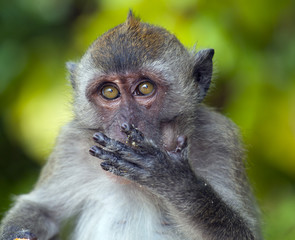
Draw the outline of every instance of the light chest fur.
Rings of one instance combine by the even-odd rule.
[[[134,184],[123,184],[119,183],[115,180],[111,179],[109,182],[105,181],[100,185],[99,190],[95,196],[86,203],[83,210],[83,214],[79,218],[78,223],[74,235],[76,240],[134,240],[177,240],[184,239],[181,234],[176,232],[171,223],[165,215],[159,204],[155,199],[153,199],[146,195],[138,189],[134,188]]]

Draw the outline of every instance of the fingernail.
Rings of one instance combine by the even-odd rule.
[[[186,147],[187,145],[187,137],[185,136],[179,136],[177,139],[177,144],[180,149],[182,149]]]
[[[131,130],[130,129],[130,127],[128,123],[123,123],[121,126],[122,130],[127,131]]]
[[[98,132],[99,133],[95,133],[93,136],[93,139],[96,141],[100,141],[100,142],[104,140],[104,135],[102,133]]]
[[[95,155],[97,151],[97,150],[96,146],[92,146],[89,150],[89,152],[92,156],[96,156]]]

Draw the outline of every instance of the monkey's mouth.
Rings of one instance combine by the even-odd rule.
[[[133,145],[133,148],[136,144],[129,140],[132,133],[131,129],[136,129],[136,130],[139,134],[143,141],[143,139],[145,135],[142,130],[134,124],[125,122],[121,124],[117,123],[119,122],[115,122],[109,126],[103,133],[112,139],[120,142],[130,146],[132,147]]]

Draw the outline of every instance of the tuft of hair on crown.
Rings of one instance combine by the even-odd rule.
[[[126,25],[132,28],[133,27],[135,27],[139,25],[141,20],[140,18],[135,16],[132,10],[133,9],[129,9],[129,10],[126,22],[124,23],[128,24]]]

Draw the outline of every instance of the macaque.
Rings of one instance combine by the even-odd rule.
[[[258,210],[245,174],[243,149],[236,126],[227,118],[202,104],[210,85],[212,74],[214,49],[206,49],[198,51],[186,49],[175,36],[163,28],[144,23],[130,11],[127,20],[99,37],[89,48],[79,62],[67,64],[73,89],[74,97],[73,107],[74,119],[62,128],[54,149],[42,171],[41,175],[33,191],[28,194],[20,196],[2,221],[0,233],[0,240],[15,240],[19,239],[38,240],[60,239],[60,234],[68,221],[72,222],[68,239],[81,240],[238,240],[261,239]]]

